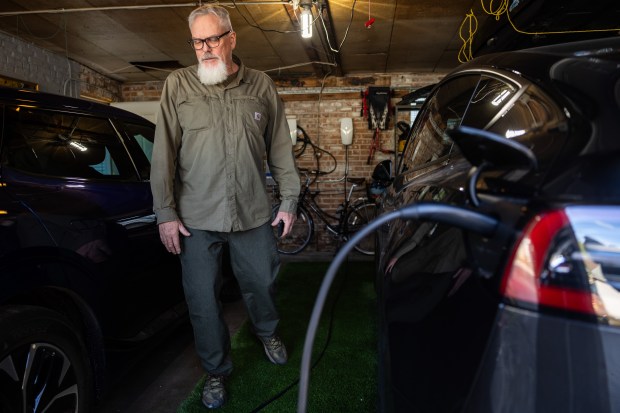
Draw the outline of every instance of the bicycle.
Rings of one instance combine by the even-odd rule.
[[[357,231],[375,218],[377,211],[376,203],[364,197],[351,202],[351,197],[355,188],[365,184],[365,178],[344,178],[352,185],[347,193],[345,188],[345,199],[338,207],[335,215],[329,213],[319,206],[315,199],[320,192],[310,190],[311,178],[307,176],[298,200],[297,213],[297,218],[290,233],[284,238],[278,238],[277,248],[280,253],[290,255],[296,254],[304,250],[310,242],[315,232],[315,228],[313,215],[320,219],[325,224],[328,231],[338,238],[340,243],[345,242]],[[366,255],[374,255],[375,241],[374,235],[370,234],[354,247],[359,252]],[[279,208],[279,203],[273,206],[274,218]],[[336,224],[329,222],[336,220]]]

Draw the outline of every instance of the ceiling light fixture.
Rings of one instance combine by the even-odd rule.
[[[301,21],[301,36],[304,38],[312,38],[312,22],[313,18],[311,8],[311,4],[301,4],[301,16],[300,14]]]

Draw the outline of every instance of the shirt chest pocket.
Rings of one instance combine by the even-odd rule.
[[[254,96],[245,96],[235,99],[236,116],[241,122],[245,130],[249,132],[253,135],[263,136],[267,128],[269,118],[268,107],[263,100]]]
[[[178,114],[181,127],[184,131],[199,130],[205,130],[214,128],[216,125],[216,120],[222,118],[213,112],[219,107],[212,98],[205,96],[196,96],[192,97],[189,97],[179,104]]]

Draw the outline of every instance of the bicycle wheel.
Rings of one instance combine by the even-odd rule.
[[[377,213],[377,207],[374,202],[364,201],[351,207],[351,210],[347,216],[346,221],[346,226],[347,238],[350,239],[352,235],[366,225],[376,217]],[[375,235],[374,232],[363,238],[354,248],[361,253],[367,255],[374,255],[375,249]]]
[[[274,234],[277,240],[277,248],[280,253],[290,255],[296,254],[302,251],[309,243],[313,235],[314,229],[314,225],[312,217],[304,207],[298,206],[297,213],[297,218],[290,233],[284,238],[277,238],[277,227],[274,227]],[[275,218],[279,208],[279,204],[273,207],[273,218]]]

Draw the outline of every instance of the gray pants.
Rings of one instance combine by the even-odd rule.
[[[221,305],[218,296],[222,281],[222,259],[223,247],[226,242],[229,246],[232,269],[239,284],[241,293],[256,335],[266,337],[274,334],[279,321],[279,316],[275,306],[274,297],[275,283],[280,264],[274,236],[269,222],[257,228],[246,231],[225,233],[193,229],[188,228],[191,236],[183,238],[181,261],[183,273],[183,286],[194,333],[196,350],[202,362],[203,367],[208,373],[229,375],[232,370],[232,362],[230,358],[230,337],[228,328],[222,316]]]

